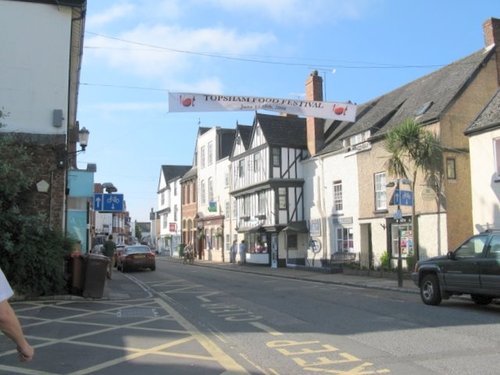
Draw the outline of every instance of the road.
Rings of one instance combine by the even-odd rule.
[[[138,272],[130,275],[177,312],[187,322],[209,338],[228,356],[248,372],[254,374],[386,374],[498,374],[498,363],[500,359],[500,308],[497,304],[482,308],[462,299],[446,300],[439,308],[423,305],[418,295],[307,282],[197,266],[184,265],[160,260],[157,272]]]
[[[102,299],[60,298],[13,302],[13,306],[21,320],[26,335],[36,349],[35,360],[29,363],[19,363],[12,343],[0,334],[0,374],[61,375],[101,374],[105,375],[224,374],[280,375],[301,374],[459,374],[497,374],[500,360],[500,305],[478,306],[466,299],[458,298],[443,302],[439,307],[425,306],[416,293],[357,287],[289,278],[291,272],[275,272],[273,277],[251,273],[256,268],[227,265],[223,269],[206,265],[186,265],[165,257],[158,257],[156,271],[142,271],[123,274],[116,272],[106,286],[108,297]]]

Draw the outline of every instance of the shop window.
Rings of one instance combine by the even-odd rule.
[[[287,236],[287,245],[288,249],[297,249],[298,247],[298,237],[296,233],[289,233]]]
[[[336,232],[336,252],[352,252],[353,250],[353,232],[352,228],[337,227]]]

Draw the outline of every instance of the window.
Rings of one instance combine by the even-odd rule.
[[[456,178],[456,162],[454,158],[447,158],[446,161],[446,170],[447,178],[450,179],[455,180]]]
[[[224,183],[225,185],[223,186],[228,187],[229,187],[229,171],[226,171],[224,174]]]
[[[161,202],[162,207],[165,203],[165,194],[166,193],[162,192],[160,197],[161,201]]]
[[[339,252],[349,252],[353,250],[353,232],[352,228],[337,227],[336,232],[336,251]]]
[[[286,209],[287,207],[287,203],[286,188],[279,188],[278,190],[279,200],[278,198],[279,204],[279,209]]]
[[[168,221],[167,218],[167,215],[163,215],[161,216],[162,228],[165,229],[167,228]]]
[[[494,146],[495,164],[495,170],[497,177],[500,177],[500,138],[496,138],[498,139],[494,139]]]
[[[253,168],[254,172],[258,172],[260,168],[260,153],[255,153],[253,156]]]
[[[333,184],[333,200],[334,210],[335,212],[339,212],[343,210],[342,191],[342,182],[340,181],[334,181]]]
[[[174,196],[177,196],[177,181],[175,181],[174,183],[173,181],[174,189]]]
[[[230,201],[226,201],[225,204],[225,217],[227,218],[229,217],[231,212],[230,209]]]
[[[488,237],[487,235],[479,235],[471,238],[465,243],[458,248],[454,253],[456,258],[468,258],[481,257],[484,249],[484,246]]]
[[[213,141],[210,141],[208,144],[207,153],[208,165],[212,165],[213,161]]]
[[[206,181],[202,180],[200,182],[200,199],[202,204],[204,204],[206,203],[205,194],[205,182]]]
[[[208,182],[208,201],[211,202],[214,200],[213,187],[213,178],[211,177],[209,177]]]
[[[205,146],[201,146],[200,153],[200,168],[204,168],[205,166]]]
[[[493,236],[491,240],[489,245],[489,249],[488,258],[500,258],[500,236]]]
[[[281,153],[279,148],[273,148],[272,151],[272,163],[273,167],[280,167],[281,163]]]
[[[387,205],[386,182],[386,175],[384,171],[380,173],[376,173],[374,177],[375,193],[375,210],[382,210],[387,209]]]
[[[258,214],[264,214],[266,211],[266,202],[267,204],[266,196],[266,192],[259,192],[258,195]]]
[[[174,221],[177,221],[178,213],[178,206],[176,205],[174,205]]]
[[[296,233],[291,233],[287,235],[287,245],[288,249],[297,249],[298,247],[298,237]]]
[[[240,161],[239,159],[238,166],[238,177],[242,178],[243,176],[244,178],[244,161],[242,158]]]
[[[243,215],[245,216],[249,216],[250,214],[250,195],[249,197],[248,195],[244,197],[243,206]]]

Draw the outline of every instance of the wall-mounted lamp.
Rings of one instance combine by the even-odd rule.
[[[90,132],[84,127],[78,131],[78,142],[80,145],[81,149],[76,151],[60,151],[57,156],[58,160],[58,165],[60,169],[66,167],[71,163],[68,163],[71,158],[75,155],[81,152],[84,152],[87,146]]]
[[[84,127],[78,131],[78,143],[80,144],[81,150],[81,151],[85,151],[86,148],[88,144],[89,134],[90,132]]]

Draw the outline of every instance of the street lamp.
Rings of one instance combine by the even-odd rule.
[[[410,185],[410,181],[405,178],[399,178],[394,181],[388,183],[385,187],[396,187],[393,197],[397,204],[397,209],[393,216],[397,223],[397,246],[398,254],[397,263],[397,267],[398,287],[403,287],[402,259],[401,244],[401,222],[402,218],[401,205],[401,198],[400,183]]]

